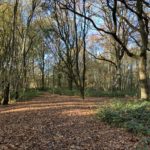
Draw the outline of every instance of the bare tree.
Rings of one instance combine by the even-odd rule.
[[[82,17],[90,21],[95,28],[99,31],[109,35],[113,37],[115,41],[119,44],[125,53],[130,57],[135,58],[138,60],[139,64],[139,71],[140,91],[141,99],[148,99],[149,97],[148,87],[147,80],[147,58],[148,44],[149,28],[148,23],[149,25],[149,17],[147,12],[146,11],[149,6],[146,1],[143,1],[139,0],[130,2],[130,1],[127,2],[123,0],[112,0],[114,1],[106,0],[108,1],[103,1],[103,5],[106,5],[110,10],[112,15],[111,15],[113,22],[113,31],[106,30],[105,28],[101,27],[98,26],[94,20],[90,16],[86,16],[74,9],[73,4],[70,0],[69,5],[65,3],[59,1],[57,2],[61,5],[62,9],[67,9],[81,17]],[[133,32],[132,35],[136,33],[138,38],[140,38],[141,43],[139,44],[140,54],[137,54],[130,51],[129,46],[124,43],[117,34],[118,28],[118,18],[122,18],[128,25]],[[118,14],[118,10],[120,7],[127,10],[129,14],[134,16],[134,20],[131,20],[127,17],[130,15],[124,16],[122,14]],[[135,39],[134,39],[135,42],[139,40]],[[137,24],[134,23],[137,22]]]

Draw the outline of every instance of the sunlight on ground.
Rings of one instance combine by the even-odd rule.
[[[95,114],[95,111],[91,110],[90,109],[85,111],[86,110],[76,109],[74,110],[66,110],[62,112],[62,115],[73,116],[87,116]]]
[[[90,112],[87,113],[87,111],[88,111],[93,107],[97,107],[95,106],[97,105],[92,102],[80,102],[76,101],[78,102],[62,102],[50,103],[52,102],[46,103],[41,103],[43,102],[37,104],[32,102],[24,103],[25,104],[21,106],[23,107],[17,108],[13,107],[8,110],[5,110],[5,109],[0,112],[0,114],[11,113],[19,112],[30,111],[35,111],[49,109],[59,109],[64,108],[69,109],[77,107],[79,107],[79,109],[77,112],[76,108],[75,110],[72,110],[77,113],[76,115],[78,114],[79,115],[88,115],[92,113],[93,112],[88,113]],[[73,112],[71,112],[68,110],[67,110],[61,114],[65,114],[67,115],[72,114],[73,116]],[[79,112],[82,114],[79,114],[78,113]]]

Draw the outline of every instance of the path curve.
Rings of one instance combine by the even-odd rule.
[[[5,106],[7,107],[0,106],[0,150],[134,150],[136,145],[138,141],[138,138],[120,129],[112,128],[105,124],[101,122],[96,120],[95,115],[95,111],[99,104],[101,106],[110,101],[106,98],[88,98],[84,101],[77,97],[64,96],[52,95],[46,93],[41,96],[36,98],[31,101],[23,102],[19,102],[13,105]]]

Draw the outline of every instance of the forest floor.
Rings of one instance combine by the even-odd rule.
[[[95,115],[97,107],[101,107],[105,105],[110,102],[110,98],[87,98],[83,101],[81,98],[73,96],[67,96],[51,95],[45,92],[44,94],[29,101],[19,102],[6,106],[0,106],[0,150],[134,150],[139,140],[139,138],[129,133],[122,129],[112,128],[109,126],[96,119]]]

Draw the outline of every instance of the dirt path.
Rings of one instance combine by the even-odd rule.
[[[122,130],[118,129],[113,129],[101,122],[96,120],[94,117],[96,108],[98,104],[103,105],[108,100],[103,98],[91,98],[87,99],[83,102],[80,98],[76,97],[62,96],[53,96],[46,93],[45,94],[30,101],[26,102],[19,102],[16,104],[4,107],[0,106],[0,150],[6,149],[9,150],[118,150],[130,150],[134,149],[138,141],[138,139],[132,135]]]

